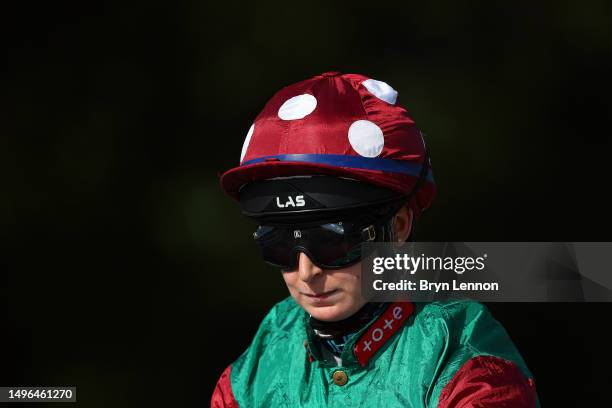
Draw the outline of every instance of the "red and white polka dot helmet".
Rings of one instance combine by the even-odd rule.
[[[239,166],[229,170],[221,176],[221,184],[226,193],[238,200],[240,188],[250,182],[275,178],[305,175],[327,175],[350,178],[388,188],[400,193],[410,194],[423,170],[427,171],[424,181],[416,193],[415,204],[420,211],[429,207],[435,195],[436,190],[422,134],[404,108],[397,104],[398,93],[386,83],[357,74],[341,74],[337,72],[328,72],[284,88],[275,94],[255,119],[248,132],[242,148]]]

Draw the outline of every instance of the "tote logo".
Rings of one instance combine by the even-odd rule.
[[[276,204],[278,208],[298,207],[302,207],[305,206],[305,202],[304,197],[303,195],[297,195],[299,196],[291,197],[293,196],[288,196],[286,202],[285,200],[284,204],[280,202],[280,197],[276,197]]]
[[[388,307],[377,319],[363,335],[355,342],[354,354],[360,365],[364,367],[373,355],[401,328],[404,323],[412,314],[414,310],[414,305],[409,302],[395,302]]]

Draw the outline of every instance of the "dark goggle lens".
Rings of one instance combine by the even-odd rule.
[[[295,256],[293,253],[293,241],[289,234],[290,231],[286,229],[277,228],[266,226],[260,226],[254,234],[255,239],[259,245],[264,261],[278,267],[285,268],[293,264]]]
[[[325,224],[311,228],[297,229],[269,226],[263,225],[259,227],[254,236],[260,247],[263,258],[266,262],[283,269],[291,269],[296,267],[299,251],[305,252],[318,266],[330,269],[345,267],[361,259],[361,243],[375,238],[373,227],[359,228],[355,224],[343,222]]]
[[[307,248],[319,264],[329,267],[341,267],[359,260],[361,256],[360,246],[362,239],[360,231],[356,231],[352,225],[339,223],[322,225],[318,230],[312,231],[314,236],[311,239]]]

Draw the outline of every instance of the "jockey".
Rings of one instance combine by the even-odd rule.
[[[433,201],[436,191],[424,138],[405,109],[398,104],[398,93],[387,83],[356,74],[328,72],[287,87],[276,93],[252,123],[241,150],[240,165],[221,175],[223,191],[240,202],[242,212],[260,224],[253,236],[265,261],[280,270],[291,296],[275,305],[262,322],[249,348],[222,373],[211,398],[211,407],[322,407],[326,406],[397,407],[534,407],[539,405],[532,375],[506,332],[482,304],[464,299],[422,303],[404,302],[384,303],[371,301],[361,294],[361,243],[366,242],[401,242],[413,239],[414,224]]]

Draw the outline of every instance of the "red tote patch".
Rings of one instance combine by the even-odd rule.
[[[402,327],[404,323],[412,314],[414,310],[414,305],[409,302],[395,302],[390,305],[357,341],[354,350],[354,354],[361,367],[365,366],[370,359],[386,342],[395,333]]]

